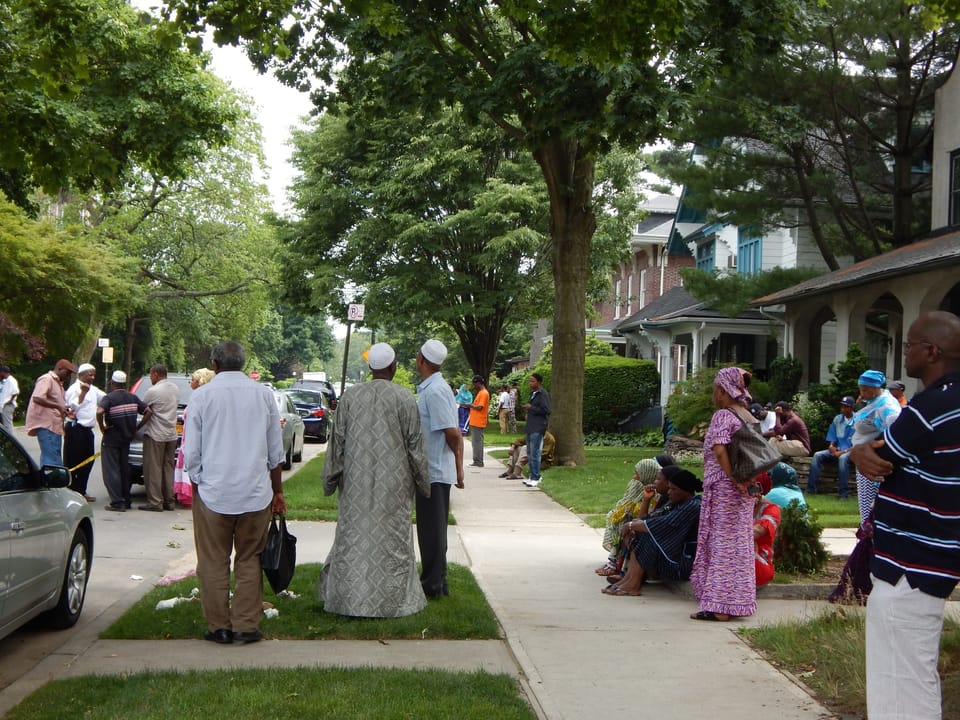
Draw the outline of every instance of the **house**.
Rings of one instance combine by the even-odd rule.
[[[802,384],[827,381],[826,365],[845,359],[849,343],[858,343],[867,354],[872,367],[882,370],[891,378],[900,378],[902,365],[902,342],[910,325],[921,313],[938,309],[960,314],[960,126],[952,120],[960,113],[960,76],[955,72],[936,94],[935,118],[948,118],[948,122],[936,123],[933,159],[932,230],[930,237],[753,301],[752,305],[763,313],[780,317],[784,325],[784,351],[800,360],[805,367]],[[902,377],[909,395],[918,388],[915,380]]]
[[[636,227],[629,243],[629,258],[612,274],[608,299],[594,305],[595,317],[587,320],[587,332],[612,345],[617,353],[629,357],[647,357],[638,348],[628,346],[627,339],[613,330],[618,323],[655,300],[668,290],[680,284],[679,268],[694,266],[693,258],[687,246],[674,237],[674,225],[680,198],[675,196],[660,194],[647,199],[640,207],[646,214]]]
[[[827,267],[807,231],[799,210],[785,225],[760,233],[720,220],[710,220],[704,211],[695,209],[683,194],[670,221],[666,219],[668,204],[661,200],[663,213],[638,231],[631,243],[632,259],[614,278],[614,306],[601,312],[602,329],[623,340],[622,355],[656,360],[661,377],[661,405],[665,404],[675,384],[700,368],[731,362],[747,363],[761,375],[784,347],[780,318],[752,308],[731,319],[697,300],[681,287],[680,267],[697,267],[706,271],[756,273],[778,267]],[[631,274],[644,267],[648,269],[633,311],[632,295],[617,291],[626,283],[629,291]],[[650,268],[661,270],[651,278]]]

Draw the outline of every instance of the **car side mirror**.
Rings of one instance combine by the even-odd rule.
[[[71,479],[70,473],[67,468],[62,466],[46,465],[41,469],[42,483],[44,487],[53,488],[60,488],[69,486]]]

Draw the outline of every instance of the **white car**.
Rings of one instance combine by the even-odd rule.
[[[13,436],[0,425],[0,639],[39,615],[49,626],[61,629],[73,626],[79,618],[83,605],[93,557],[93,539],[92,510],[82,496],[68,488],[71,476],[65,467],[47,465],[41,469]]]

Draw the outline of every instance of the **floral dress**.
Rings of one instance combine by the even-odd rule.
[[[728,445],[732,435],[743,423],[734,413],[726,409],[720,409],[713,415],[704,440],[704,491],[701,505],[697,551],[690,579],[700,610],[740,617],[752,615],[756,609],[756,575],[754,559],[753,519],[754,499],[739,492],[731,479],[722,470],[713,451],[714,445]]]

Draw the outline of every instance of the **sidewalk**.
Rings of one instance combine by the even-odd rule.
[[[754,627],[786,617],[800,618],[816,614],[826,604],[816,601],[760,599],[758,613],[741,623],[705,623],[688,619],[696,604],[663,586],[649,585],[641,597],[612,597],[599,592],[606,583],[592,571],[604,558],[600,531],[589,527],[539,490],[526,488],[518,481],[497,479],[503,465],[488,456],[485,468],[467,468],[465,491],[453,490],[451,505],[458,524],[450,527],[449,561],[470,566],[504,628],[505,641],[265,641],[249,646],[217,646],[198,640],[170,641],[101,641],[95,635],[127,608],[117,605],[97,627],[76,636],[0,694],[0,716],[39,686],[53,679],[92,673],[111,674],[153,669],[279,666],[376,666],[483,670],[513,675],[519,679],[539,717],[554,720],[636,713],[641,703],[644,715],[723,720],[774,714],[784,719],[832,717],[795,684],[756,655],[734,632],[739,625]],[[298,538],[298,562],[323,562],[333,539],[334,524],[293,522],[290,529]],[[847,542],[846,531],[839,531],[836,543]],[[269,619],[261,627],[269,637]],[[180,564],[189,568],[189,556]]]

